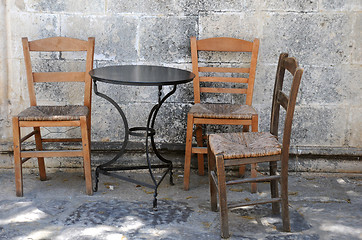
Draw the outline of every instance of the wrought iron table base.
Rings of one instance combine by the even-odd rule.
[[[124,180],[139,184],[154,189],[154,195],[153,206],[154,210],[157,210],[157,191],[159,186],[168,173],[170,173],[170,184],[174,186],[173,179],[173,166],[171,161],[164,158],[157,149],[154,139],[156,132],[154,128],[156,117],[161,106],[176,90],[176,85],[173,85],[173,89],[162,98],[162,86],[158,86],[158,102],[151,110],[148,118],[146,127],[137,127],[129,128],[127,119],[124,113],[118,104],[110,97],[102,93],[98,92],[97,81],[93,79],[94,83],[94,91],[96,95],[103,98],[112,104],[118,111],[123,121],[125,130],[125,137],[121,148],[113,159],[105,163],[98,166],[95,171],[95,185],[93,191],[98,192],[99,173],[112,176]],[[118,160],[124,153],[129,140],[129,135],[144,136],[139,133],[141,131],[146,132],[146,153],[147,165],[141,166],[110,166]],[[132,170],[138,170],[140,169],[148,169],[152,180],[153,185],[143,182],[128,178],[112,173],[113,171]],[[150,137],[152,149],[155,154],[164,164],[151,164],[149,148],[149,139]],[[152,169],[156,168],[167,168],[158,182],[155,178]]]

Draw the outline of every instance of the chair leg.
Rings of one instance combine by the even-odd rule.
[[[252,132],[258,132],[258,115],[253,115],[252,118],[251,129],[252,127]]]
[[[243,127],[242,131],[245,132],[249,132],[249,125],[243,125]]]
[[[89,149],[91,149],[91,120],[90,116],[88,116],[87,121],[87,127],[88,135],[89,145]],[[83,168],[83,172],[84,180],[86,175],[85,171],[85,168]],[[91,150],[88,151],[91,152]]]
[[[89,148],[91,148],[91,120],[90,116],[88,116],[87,121],[87,126],[88,136],[89,144]]]
[[[190,114],[188,114],[187,121],[186,143],[185,148],[185,154],[184,173],[184,190],[188,190],[189,189],[190,173],[191,162],[192,146],[192,142],[193,122],[193,116]]]
[[[251,164],[251,176],[252,178],[256,178],[257,176],[257,170],[256,172],[257,165],[258,164],[255,163]],[[257,191],[257,184],[256,182],[252,182],[251,185],[251,193],[256,193]]]
[[[240,165],[239,168],[239,177],[243,177],[245,176],[246,166],[244,165]],[[243,125],[242,133],[243,132],[249,132],[249,125]]]
[[[252,127],[252,132],[258,132],[258,115],[253,115],[252,118],[251,129]],[[255,178],[256,176],[257,178],[257,174],[256,167],[257,169],[257,164],[255,163],[256,164],[251,164],[251,177]],[[257,191],[257,183],[251,183],[251,191],[252,193],[256,193]]]
[[[198,124],[196,126],[196,136],[197,146],[200,147],[204,147],[203,140],[202,130],[202,126]],[[198,162],[198,174],[201,176],[205,175],[204,174],[204,155],[202,154],[197,154]]]
[[[282,166],[281,175],[281,193],[282,217],[283,227],[283,231],[288,232],[292,231],[291,230],[289,213],[288,192],[288,166],[286,162],[286,167],[284,166]]]
[[[214,173],[216,172],[216,168],[215,155],[212,153],[210,148],[208,144],[208,164],[209,180],[210,194],[210,198],[211,210],[216,212],[217,210],[217,187],[215,182],[213,178],[211,173],[213,172]]]
[[[246,166],[244,165],[240,165],[239,168],[239,172],[238,173],[239,177],[244,177],[245,176]]]
[[[85,177],[86,187],[86,192],[89,196],[93,194],[92,182],[91,169],[90,148],[90,141],[88,133],[88,128],[87,124],[86,117],[82,117],[80,118],[81,126],[82,143],[83,151],[83,161]]]
[[[218,182],[219,200],[221,224],[221,237],[223,238],[227,238],[231,235],[229,234],[228,217],[227,199],[226,192],[226,182],[225,169],[223,156],[219,155],[218,155],[214,158],[216,158],[216,166],[218,175]]]
[[[44,158],[42,157],[38,157],[38,164],[40,180],[43,181],[47,180],[45,167]],[[40,127],[34,127],[35,132],[36,130],[35,137],[36,148],[38,151],[42,151],[43,149],[42,142],[41,138]]]
[[[21,197],[23,196],[23,182],[22,167],[22,163],[20,155],[21,147],[20,133],[19,122],[18,117],[13,117],[12,121],[13,127],[13,134],[14,154],[14,164],[15,178],[16,192],[16,196]]]
[[[270,182],[271,196],[273,198],[278,198],[279,196],[278,186],[278,182],[277,180],[273,180]],[[277,169],[277,162],[270,162],[270,176],[276,175]],[[272,203],[272,212],[273,214],[277,214],[280,213],[280,204],[279,202],[276,202]]]

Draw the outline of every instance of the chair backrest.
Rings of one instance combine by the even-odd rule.
[[[246,95],[246,99],[245,104],[250,105],[252,104],[252,100],[255,76],[259,45],[259,41],[257,38],[252,42],[234,38],[228,38],[224,37],[203,39],[201,40],[196,40],[196,37],[191,37],[191,52],[193,72],[196,75],[193,81],[194,93],[194,103],[200,103],[201,99],[201,93],[221,93],[244,94]],[[209,66],[203,67],[199,67],[199,57],[198,53],[201,51],[222,52],[242,52],[251,53],[250,63],[250,67],[213,67]],[[220,83],[241,83],[246,84],[247,88],[228,87],[228,88],[217,86],[216,87],[210,86],[205,87],[199,84],[203,82]],[[240,77],[200,76],[200,73],[217,74],[241,74],[248,75],[248,77]]]
[[[45,82],[84,82],[84,105],[91,109],[91,97],[92,85],[91,78],[88,72],[93,69],[93,63],[95,39],[92,37],[88,38],[88,41],[73,38],[63,37],[54,37],[30,41],[25,36],[22,40],[24,56],[30,101],[31,106],[37,106],[34,83]],[[33,72],[30,51],[39,52],[77,52],[81,51],[86,52],[85,72]]]
[[[280,105],[286,110],[284,124],[282,148],[282,159],[288,159],[291,133],[293,117],[296,103],[297,96],[301,80],[303,73],[303,68],[298,67],[298,63],[295,58],[289,57],[287,53],[280,54],[277,70],[273,96],[270,131],[273,135],[278,136],[278,132],[280,109]],[[285,74],[286,70],[292,75],[292,79],[290,91],[289,96],[283,92],[283,83],[285,78]]]

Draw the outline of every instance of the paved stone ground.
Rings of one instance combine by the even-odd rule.
[[[153,191],[145,187],[108,176],[101,175],[99,190],[92,196],[85,195],[85,187],[82,174],[78,172],[60,172],[48,173],[48,181],[41,182],[35,173],[24,173],[24,198],[15,197],[13,171],[4,169],[0,173],[0,180],[2,188],[0,198],[0,239],[150,239],[220,239],[219,213],[210,211],[208,180],[207,176],[192,175],[190,191],[182,191],[182,170],[175,170],[175,186],[170,186],[166,178],[159,190],[158,212],[152,210]],[[343,239],[362,239],[362,174],[341,174],[291,173],[289,188],[292,233],[284,233],[280,231],[281,223],[279,216],[272,216],[270,205],[261,205],[232,211],[229,216],[231,239]],[[233,186],[229,188],[228,198],[232,200],[237,198],[246,200],[266,196],[268,192],[268,184],[258,184],[259,190],[258,194],[250,194],[249,185]],[[123,173],[124,176],[149,181],[147,173]]]

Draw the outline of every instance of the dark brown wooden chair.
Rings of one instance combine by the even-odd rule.
[[[23,196],[23,182],[22,165],[31,158],[38,158],[40,180],[47,180],[44,161],[44,157],[82,157],[83,159],[86,188],[86,194],[92,195],[91,163],[90,156],[91,99],[92,83],[89,72],[93,67],[94,48],[95,38],[88,38],[88,41],[71,38],[61,37],[53,37],[29,42],[27,38],[22,39],[28,86],[30,101],[31,106],[13,118],[14,164],[15,172],[16,196]],[[79,105],[53,106],[41,106],[37,105],[35,90],[36,90],[35,83],[43,83],[45,82],[49,83],[60,82],[69,82],[69,84],[76,82],[84,82],[84,88],[79,90],[79,94],[84,94],[84,102]],[[81,51],[86,52],[86,56],[84,72],[33,72],[31,60],[31,52],[76,52]],[[41,133],[41,127],[80,127],[81,133],[81,138],[42,138]],[[81,142],[82,150],[43,150],[43,142]],[[22,150],[21,143],[33,136],[35,137],[35,150]],[[22,138],[20,128],[34,128],[31,132]]]
[[[282,206],[282,219],[284,231],[290,231],[290,227],[288,203],[288,171],[289,149],[293,116],[298,92],[301,79],[303,73],[303,69],[299,68],[296,59],[288,57],[288,54],[282,53],[280,56],[277,71],[273,97],[270,132],[251,132],[229,133],[213,134],[209,135],[208,144],[208,155],[211,202],[211,209],[217,212],[217,192],[219,195],[219,201],[221,228],[221,236],[225,238],[229,237],[228,214],[228,210],[256,204],[272,203],[272,209],[273,213],[279,213],[280,209],[280,201]],[[227,204],[226,186],[242,183],[249,183],[251,182],[270,182],[271,192],[271,198],[252,202],[237,203]],[[233,166],[237,166],[241,164],[254,164],[264,162],[269,162],[270,166],[270,175],[233,180],[226,181],[225,167]],[[280,105],[286,110],[282,146],[278,140],[278,129]],[[290,91],[289,96],[282,91],[285,72],[290,72],[293,78]],[[277,162],[281,161],[281,173],[277,176]],[[278,182],[281,184],[281,197],[279,197]]]
[[[194,97],[194,104],[188,113],[185,154],[184,175],[184,189],[189,190],[190,169],[191,157],[192,153],[196,153],[198,157],[198,171],[199,175],[204,175],[204,159],[203,154],[207,154],[207,149],[204,141],[207,135],[203,135],[202,125],[243,125],[243,131],[248,131],[250,125],[253,132],[258,132],[258,115],[255,109],[251,106],[252,102],[254,83],[257,61],[259,45],[259,40],[255,38],[253,42],[238,39],[221,37],[198,40],[194,37],[191,37],[191,51],[193,71],[195,77],[193,81]],[[217,65],[221,62],[215,61],[216,66],[212,66],[212,62],[205,66],[199,66],[199,52],[207,52],[211,53],[224,52],[232,52],[247,53],[249,66],[247,67],[241,67],[238,61],[238,67],[221,67]],[[201,102],[201,94],[204,93],[226,94],[239,94],[246,95],[245,104],[234,104],[222,103],[218,104]],[[194,125],[196,126],[195,132],[196,134],[197,147],[192,147],[192,141]],[[244,174],[245,166],[240,166],[240,173]],[[256,175],[255,164],[252,168],[252,175]],[[253,191],[256,192],[256,184],[252,186]]]

